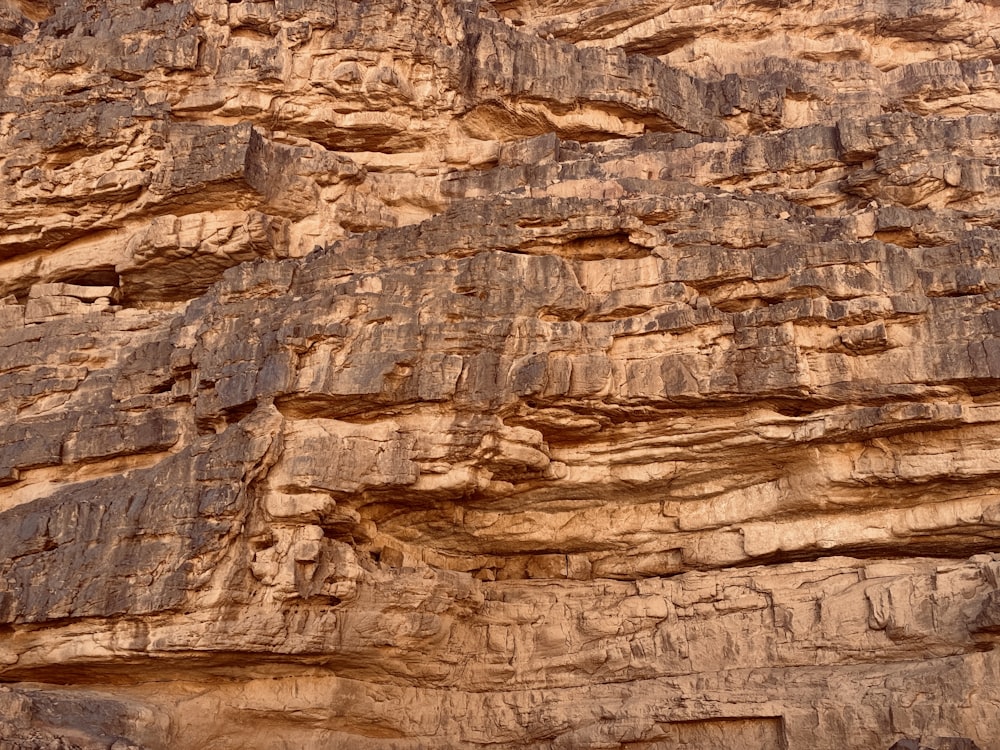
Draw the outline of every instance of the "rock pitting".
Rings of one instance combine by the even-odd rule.
[[[613,2],[306,0],[0,0],[0,682],[0,749],[545,748],[832,750],[908,747],[1000,749],[1000,77],[1000,4],[959,0],[827,2],[620,0]]]

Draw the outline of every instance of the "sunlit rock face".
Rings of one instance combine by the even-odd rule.
[[[1000,4],[960,0],[769,2],[463,0],[243,0],[0,0],[0,681],[0,745],[4,750],[545,748],[549,749],[1000,750],[1000,90]]]

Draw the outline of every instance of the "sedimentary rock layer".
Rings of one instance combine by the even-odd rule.
[[[276,1],[0,1],[0,688],[0,746],[14,748],[646,748],[875,749],[903,740],[966,737],[983,750],[1000,749],[1000,151],[1000,6],[982,2],[819,4],[638,2]]]

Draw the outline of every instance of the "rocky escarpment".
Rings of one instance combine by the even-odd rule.
[[[1000,36],[1000,5],[959,1],[829,4],[619,2],[615,3],[301,1],[0,2],[0,669],[0,746],[15,748],[777,748],[1000,747],[1000,250]]]

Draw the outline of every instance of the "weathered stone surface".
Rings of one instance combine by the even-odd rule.
[[[925,741],[916,739],[904,739],[894,743],[890,750],[978,750],[976,744],[967,738],[951,737],[937,737],[939,738],[929,739]]]
[[[0,748],[477,748],[1000,748],[1000,223],[1000,89],[997,3],[937,0],[902,3],[640,2],[302,2],[0,0],[0,681]]]

